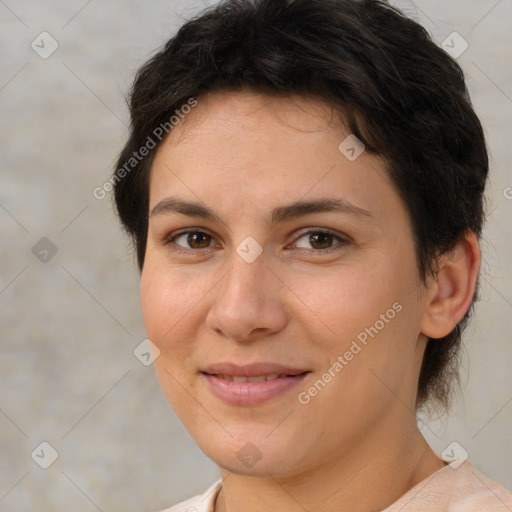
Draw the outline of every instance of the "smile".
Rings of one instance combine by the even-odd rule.
[[[206,384],[209,392],[227,404],[237,406],[256,406],[284,396],[300,383],[310,371],[297,368],[286,367],[282,365],[271,363],[261,363],[245,366],[241,366],[230,363],[220,363],[210,366],[200,373]]]

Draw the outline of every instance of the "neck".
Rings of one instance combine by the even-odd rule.
[[[258,477],[236,474],[222,469],[223,484],[215,505],[215,512],[273,512],[277,510],[285,512],[302,512],[306,510],[321,510],[325,512],[366,512],[385,509],[397,500],[415,485],[446,465],[435,455],[417,428],[414,416],[407,412],[412,419],[399,430],[395,421],[385,427],[366,432],[357,440],[352,449],[320,466],[298,475],[282,477],[274,475]]]

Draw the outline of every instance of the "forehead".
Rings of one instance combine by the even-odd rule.
[[[151,169],[150,192],[150,210],[168,196],[203,202],[213,209],[217,206],[235,212],[237,207],[251,203],[267,210],[302,199],[338,196],[369,211],[368,206],[389,208],[389,202],[397,199],[386,170],[386,161],[365,151],[351,161],[339,148],[350,135],[343,118],[343,113],[318,98],[301,96],[268,96],[250,91],[221,91],[198,98],[197,105],[183,118],[159,147]]]
[[[201,96],[197,101],[197,105],[174,127],[166,142],[182,143],[187,141],[190,136],[200,137],[215,128],[217,137],[222,138],[223,133],[229,136],[229,128],[236,124],[243,127],[246,131],[261,130],[261,123],[270,121],[280,123],[283,128],[306,132],[327,132],[337,128],[345,131],[342,107],[331,105],[317,96],[292,94],[280,95],[276,94],[272,95],[263,94],[248,88],[238,90],[222,90],[211,92]]]

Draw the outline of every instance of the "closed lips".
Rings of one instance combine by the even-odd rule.
[[[287,366],[278,363],[264,362],[243,365],[227,362],[223,362],[210,365],[201,371],[208,386],[209,391],[229,405],[240,407],[258,406],[284,395],[299,383],[310,371],[295,367]]]

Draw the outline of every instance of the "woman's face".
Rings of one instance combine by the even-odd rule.
[[[162,389],[181,421],[202,450],[220,466],[234,472],[258,475],[290,475],[308,471],[344,456],[367,456],[414,423],[415,393],[426,338],[421,333],[426,301],[418,275],[410,222],[406,211],[385,170],[384,162],[357,145],[342,128],[333,126],[330,108],[315,98],[272,98],[249,92],[220,92],[204,96],[158,150],[151,170],[149,231],[141,285],[142,310],[148,336],[161,352],[154,364]]]

